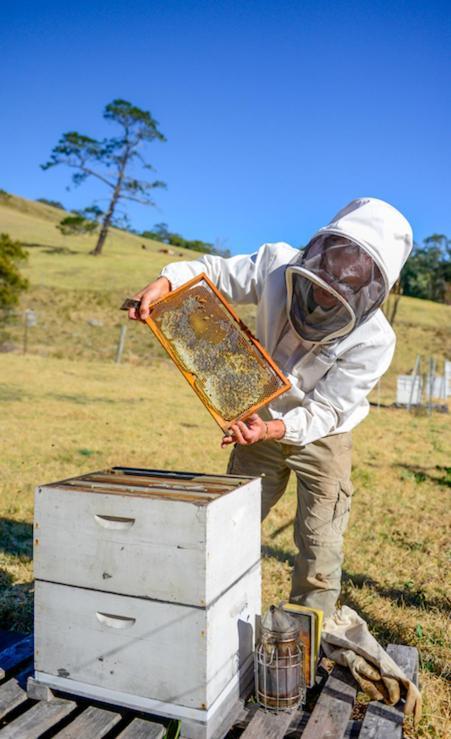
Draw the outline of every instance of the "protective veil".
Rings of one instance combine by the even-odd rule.
[[[293,329],[303,340],[318,343],[328,343],[347,334],[368,319],[382,303],[387,293],[387,288],[383,275],[374,260],[360,245],[345,237],[332,234],[320,234],[313,238],[307,247],[286,270],[288,316]]]

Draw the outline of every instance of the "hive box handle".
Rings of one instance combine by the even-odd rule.
[[[135,618],[127,617],[99,612],[96,612],[96,616],[99,622],[104,625],[113,628],[120,629],[129,628],[135,624],[136,620]]]
[[[127,529],[132,527],[135,522],[135,518],[129,518],[113,516],[105,515],[95,514],[94,518],[99,525],[105,528],[110,529]]]

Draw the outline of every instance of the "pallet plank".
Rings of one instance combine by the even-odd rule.
[[[145,719],[136,718],[118,735],[117,739],[163,739],[166,730],[164,726]]]
[[[27,700],[28,698],[25,688],[27,677],[32,673],[32,669],[31,665],[23,671],[20,674],[4,683],[0,687],[0,718],[2,718]]]
[[[295,709],[278,713],[274,712],[266,711],[262,709],[256,712],[241,736],[241,739],[282,739],[285,735],[292,720]]]
[[[55,739],[80,739],[80,737],[89,737],[89,739],[100,739],[106,735],[121,719],[121,714],[94,706],[89,706],[67,726],[55,735]]]
[[[408,678],[416,685],[418,685],[418,679],[419,661],[418,650],[414,647],[410,647],[405,645],[393,644],[389,644],[386,651],[389,655],[405,673]]]
[[[33,636],[29,635],[21,639],[0,652],[0,679],[3,679],[8,671],[19,665],[27,659],[30,659],[33,655],[34,646],[33,645]]]
[[[1,739],[37,739],[44,733],[51,728],[68,715],[76,708],[76,703],[72,701],[57,699],[48,702],[41,701],[21,715],[0,731],[0,735]]]
[[[389,706],[377,701],[372,701],[368,706],[359,736],[359,739],[401,739],[403,731],[403,702],[401,701],[395,706]],[[418,680],[418,652],[416,648],[400,645],[388,645],[387,652],[404,671],[407,677],[417,685]]]
[[[342,739],[347,729],[357,691],[355,682],[349,672],[339,666],[335,666],[319,696],[306,727],[302,735],[302,739]]]

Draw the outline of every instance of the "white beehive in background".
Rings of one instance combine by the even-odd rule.
[[[444,364],[445,386],[446,397],[450,397],[451,395],[451,361],[446,360]]]
[[[421,376],[405,375],[399,375],[397,378],[397,391],[396,402],[400,405],[420,405],[422,398],[423,382]]]
[[[227,475],[221,476],[116,468],[38,487],[35,500],[35,680],[45,685],[81,695],[182,719],[182,734],[197,738],[212,738],[226,712],[251,679],[256,617],[260,612],[260,480]]]

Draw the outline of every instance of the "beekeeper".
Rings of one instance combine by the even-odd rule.
[[[299,552],[295,560],[290,598],[294,602],[322,609],[327,617],[333,612],[340,590],[343,536],[347,526],[351,503],[351,431],[369,412],[367,396],[390,365],[395,347],[395,334],[379,308],[397,279],[412,247],[412,231],[405,217],[389,203],[373,198],[361,198],[353,201],[339,212],[328,225],[318,230],[303,251],[283,243],[264,244],[255,254],[224,258],[208,254],[194,261],[171,263],[163,269],[160,278],[148,285],[134,297],[141,299],[139,314],[132,308],[128,317],[146,319],[151,303],[200,273],[205,272],[227,299],[236,303],[251,303],[257,305],[256,336],[292,382],[291,390],[270,403],[264,411],[232,426],[232,435],[223,437],[222,446],[233,444],[228,473],[262,476],[262,519],[285,492],[291,470],[297,477],[297,504],[294,539]]]

